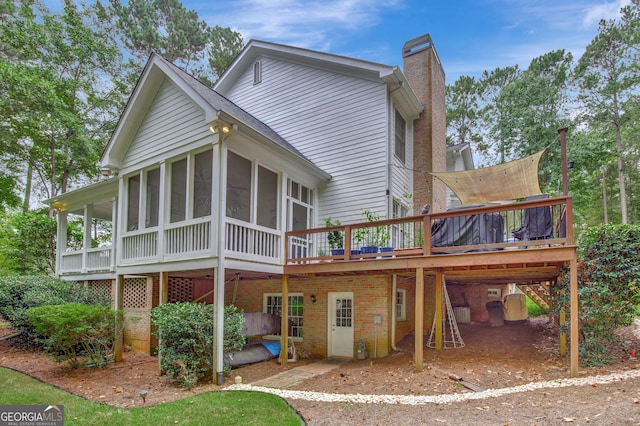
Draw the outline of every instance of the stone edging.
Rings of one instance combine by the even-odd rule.
[[[540,382],[533,382],[523,385],[506,388],[485,390],[481,392],[439,395],[381,395],[343,394],[277,389],[247,384],[234,384],[225,389],[263,392],[279,396],[286,399],[290,399],[329,402],[343,402],[377,404],[411,405],[446,404],[471,400],[478,400],[534,390],[549,388],[561,388],[575,386],[606,384],[640,377],[640,368],[606,375],[577,378],[560,379]]]

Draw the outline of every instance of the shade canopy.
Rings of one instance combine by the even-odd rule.
[[[431,174],[445,183],[457,196],[463,205],[482,204],[494,201],[508,200],[541,194],[538,179],[538,168],[540,159],[546,150],[543,150],[535,154],[518,160],[489,167],[471,170],[454,172],[432,172]]]

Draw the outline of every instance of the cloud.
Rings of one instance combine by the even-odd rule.
[[[590,27],[597,23],[602,19],[614,19],[619,17],[621,8],[629,4],[630,0],[618,0],[613,2],[598,4],[585,9],[582,24],[585,27]]]
[[[207,22],[230,27],[241,33],[245,40],[256,38],[320,50],[329,50],[332,42],[343,33],[357,31],[374,26],[380,22],[385,11],[403,7],[403,0],[327,0],[229,0],[216,2],[216,12],[212,15],[202,16]]]

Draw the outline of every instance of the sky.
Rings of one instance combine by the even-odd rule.
[[[341,0],[182,0],[186,8],[196,10],[201,18],[212,26],[230,27],[241,34],[245,42],[254,39],[296,46],[385,64],[402,66],[401,48],[405,42],[429,32],[445,70],[448,84],[452,84],[462,75],[479,77],[483,71],[517,64],[525,70],[532,59],[553,50],[564,49],[571,52],[577,61],[597,32],[599,19],[618,18],[620,8],[630,0]]]

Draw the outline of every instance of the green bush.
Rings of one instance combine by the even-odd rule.
[[[578,275],[578,287],[580,327],[582,338],[580,350],[582,364],[597,366],[620,359],[610,351],[612,343],[616,343],[617,336],[614,332],[617,328],[631,324],[636,316],[636,307],[640,301],[640,225],[603,225],[587,229],[581,236],[578,253],[579,268]],[[564,303],[566,304],[569,296],[567,276],[565,283]]]
[[[152,322],[156,328],[156,336],[160,339],[159,352],[161,360],[161,369],[169,373],[184,387],[191,387],[199,380],[211,378],[213,373],[213,362],[214,310],[213,305],[190,303],[184,303],[166,304],[158,306],[151,311]],[[247,339],[242,333],[244,325],[244,315],[237,307],[231,305],[225,307],[224,342],[224,353],[241,349]]]
[[[116,311],[106,306],[95,306],[80,304],[67,304],[65,305],[49,305],[27,309],[26,314],[38,335],[42,336],[47,354],[58,362],[67,361],[72,367],[78,367],[83,360],[100,365],[113,359],[113,350],[115,337],[116,317]]]
[[[110,306],[111,302],[110,298],[91,290],[78,282],[69,282],[49,277],[37,276],[0,276],[0,315],[14,327],[33,335],[33,328],[26,312],[29,308],[48,305],[59,305],[71,303]]]

